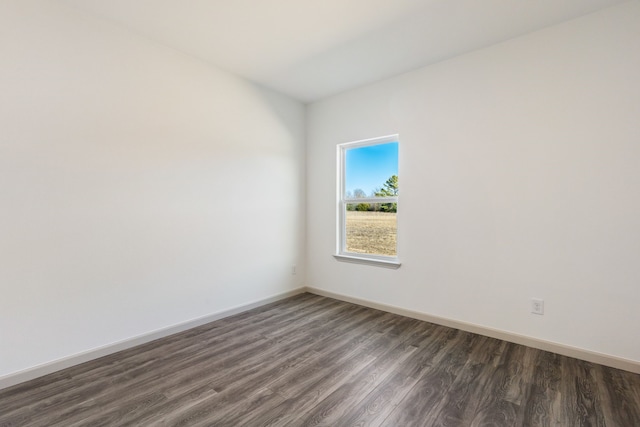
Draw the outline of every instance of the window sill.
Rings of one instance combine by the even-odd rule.
[[[362,256],[353,255],[333,254],[334,258],[339,261],[352,263],[369,265],[381,267],[394,269],[398,269],[401,265],[400,261],[387,260],[368,257]]]

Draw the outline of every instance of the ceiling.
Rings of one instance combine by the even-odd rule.
[[[405,72],[577,17],[625,1],[619,0],[198,0],[59,0],[125,26],[133,31],[304,102],[311,102],[359,86]]]

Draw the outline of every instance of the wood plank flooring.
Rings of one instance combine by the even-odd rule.
[[[302,294],[0,391],[0,426],[404,426],[640,426],[640,375],[635,374],[310,294]]]

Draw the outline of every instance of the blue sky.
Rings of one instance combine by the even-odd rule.
[[[396,142],[382,144],[350,149],[346,151],[346,177],[345,179],[346,191],[352,194],[355,189],[362,189],[369,197],[374,190],[382,187],[384,183],[390,176],[398,174],[398,143]]]

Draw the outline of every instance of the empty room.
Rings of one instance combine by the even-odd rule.
[[[598,426],[639,427],[640,415],[640,0],[192,0],[0,0],[0,426]]]

